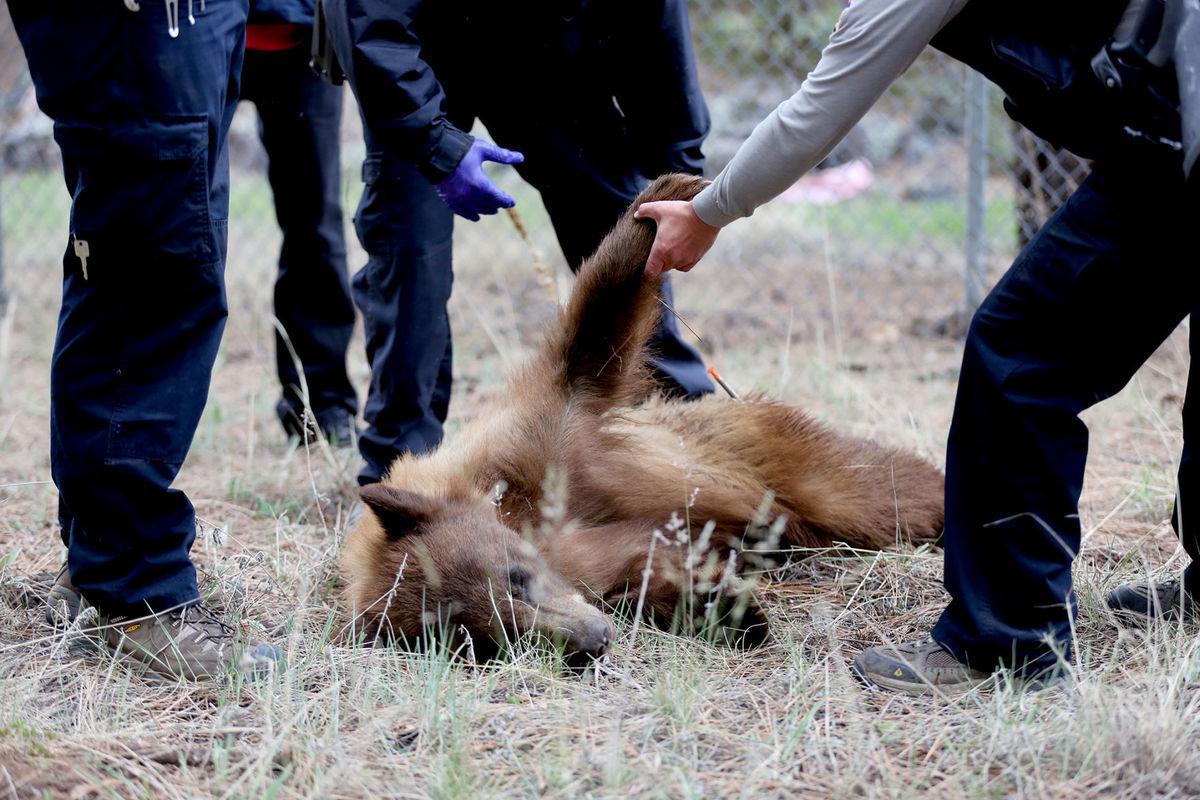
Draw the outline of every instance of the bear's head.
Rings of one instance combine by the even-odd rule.
[[[360,495],[370,512],[350,537],[344,557],[353,580],[349,590],[358,630],[397,642],[425,646],[437,640],[457,652],[484,660],[495,656],[508,644],[533,634],[560,647],[569,665],[581,667],[606,654],[614,632],[610,620],[553,570],[531,544],[498,521],[495,508],[485,500],[433,498],[381,483],[361,488]]]

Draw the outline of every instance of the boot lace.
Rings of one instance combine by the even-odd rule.
[[[218,645],[222,645],[231,642],[235,637],[234,629],[222,621],[209,609],[200,602],[183,608],[178,613],[178,618],[181,625],[189,625],[197,629],[196,641],[200,642],[206,640]]]

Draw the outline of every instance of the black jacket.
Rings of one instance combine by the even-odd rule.
[[[709,118],[698,83],[688,27],[686,0],[543,0],[499,4],[493,0],[324,0],[332,46],[355,91],[369,129],[391,155],[414,161],[430,181],[438,182],[452,171],[471,144],[471,137],[450,120],[516,114],[531,118],[565,114],[621,114],[644,171],[651,175],[674,170],[698,172],[702,165],[700,146],[709,129]],[[586,136],[590,126],[579,124],[579,136]]]
[[[1092,70],[1091,61],[1111,39],[1128,0],[974,0],[932,40],[935,47],[978,70],[1006,92],[1005,106],[1010,116],[1041,137],[1084,158],[1094,159],[1139,146],[1150,146],[1148,137],[1179,138],[1178,113],[1149,103],[1139,104],[1138,97],[1108,92]],[[1163,93],[1177,97],[1172,73],[1164,76],[1170,83]]]

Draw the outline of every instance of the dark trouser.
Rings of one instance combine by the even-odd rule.
[[[403,452],[425,452],[440,443],[449,402],[451,379],[451,336],[447,308],[452,286],[451,256],[452,214],[436,194],[431,184],[410,163],[385,160],[378,152],[369,152],[363,166],[364,189],[355,219],[357,235],[368,255],[367,265],[353,276],[353,294],[363,317],[366,352],[372,376],[363,414],[367,425],[358,442],[365,464],[358,480],[363,484],[377,482],[394,459]]]
[[[451,391],[451,336],[446,307],[451,292],[453,215],[413,165],[387,157],[367,133],[368,154],[363,174],[366,185],[355,220],[358,235],[368,255],[368,263],[353,279],[355,301],[362,312],[372,379],[364,415],[368,427],[359,441],[365,465],[358,479],[363,484],[377,481],[395,458],[406,452],[424,452],[440,444]],[[627,168],[614,180],[602,180],[561,158],[562,141],[555,148],[523,136],[502,136],[504,126],[485,118],[500,145],[523,150],[527,160],[521,174],[540,191],[570,268],[576,271],[646,183],[636,171]],[[652,342],[656,352],[653,366],[666,392],[693,398],[713,389],[698,353],[682,339],[674,317],[666,311]],[[664,286],[665,301],[673,306],[670,284]],[[579,148],[568,149],[577,157]]]
[[[1200,497],[1200,472],[1197,468],[1195,448],[1200,443],[1200,379],[1200,371],[1190,368],[1182,413],[1183,442],[1177,479],[1177,491],[1172,517],[1172,525],[1190,559],[1190,564],[1185,568],[1183,586],[1192,598],[1200,599],[1200,531],[1200,522],[1195,521],[1197,514],[1190,504]],[[1199,301],[1189,321],[1189,351],[1192,356],[1200,355],[1200,315],[1195,314],[1200,305]]]
[[[327,84],[311,71],[307,46],[279,52],[247,51],[242,76],[242,98],[255,103],[259,117],[259,132],[268,157],[268,176],[273,192],[276,214],[283,236],[274,295],[274,310],[302,367],[310,403],[319,425],[331,412],[357,414],[357,399],[347,374],[346,355],[355,322],[348,278],[340,192],[340,139],[343,89]],[[276,335],[276,362],[286,410],[296,414],[305,404],[293,354],[278,331]]]
[[[71,237],[88,244],[87,275],[70,244],[64,258],[63,300],[51,374],[51,461],[53,478],[60,491],[64,540],[72,577],[89,601],[111,613],[142,613],[196,600],[196,575],[188,555],[195,533],[194,509],[184,493],[170,488],[186,455],[202,412],[227,311],[223,271],[227,239],[228,161],[225,138],[236,102],[247,11],[247,0],[209,0],[190,26],[183,14],[178,38],[170,38],[164,4],[143,2],[135,13],[119,3],[66,0],[53,3],[24,2],[9,4],[42,108],[55,122],[55,136],[62,150],[66,185],[72,196]]]
[[[1087,431],[1079,412],[1118,392],[1199,301],[1200,274],[1189,244],[1195,209],[1186,201],[1178,166],[1130,162],[1121,166],[1102,164],[1035,237],[977,311],[969,330],[948,447],[946,494],[945,583],[952,599],[932,635],[958,658],[984,670],[1000,664],[1032,672],[1054,663],[1054,647],[1069,654],[1075,602],[1071,570],[1081,537],[1077,508],[1087,454]],[[1190,419],[1198,399],[1189,391],[1185,414],[1185,445],[1180,477],[1181,510],[1197,496],[1188,438],[1196,428]],[[1189,554],[1200,555],[1195,536],[1179,527]],[[1188,569],[1189,585],[1200,576]]]

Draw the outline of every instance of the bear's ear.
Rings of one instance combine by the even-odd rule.
[[[360,489],[360,498],[379,520],[386,534],[391,538],[398,538],[413,532],[432,518],[437,509],[435,501],[422,495],[377,483],[365,486]]]

